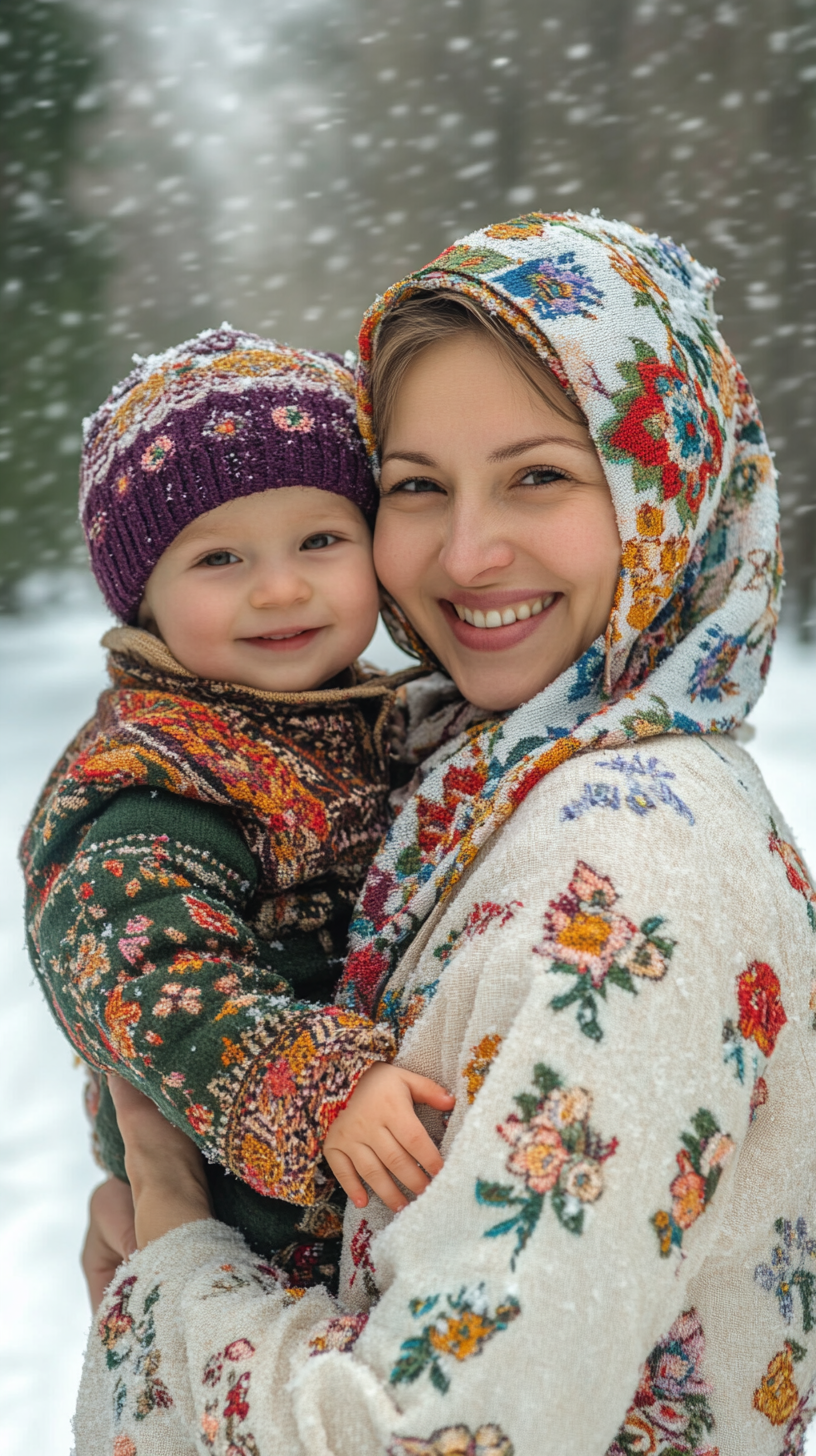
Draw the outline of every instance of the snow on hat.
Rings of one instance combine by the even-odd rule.
[[[149,576],[164,551],[187,525],[201,515],[235,498],[286,486],[308,486],[346,496],[370,518],[376,508],[377,492],[356,423],[353,373],[337,355],[295,349],[225,325],[142,361],[84,424],[79,511],[94,574],[111,609],[124,621],[134,621]]]

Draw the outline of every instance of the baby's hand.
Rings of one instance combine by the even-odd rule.
[[[368,1201],[362,1178],[394,1213],[407,1206],[407,1200],[389,1175],[389,1170],[412,1192],[420,1194],[444,1164],[439,1152],[414,1111],[414,1102],[426,1104],[446,1112],[453,1108],[456,1099],[432,1080],[386,1063],[376,1063],[364,1073],[345,1108],[334,1121],[324,1142],[324,1154],[336,1178],[357,1207],[362,1209]]]

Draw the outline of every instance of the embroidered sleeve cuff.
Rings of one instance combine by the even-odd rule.
[[[258,1192],[301,1205],[311,1205],[316,1199],[316,1176],[322,1155],[322,1144],[334,1119],[346,1105],[363,1073],[376,1062],[392,1060],[396,1047],[390,1027],[334,1007],[284,1011],[271,1028],[262,1052],[246,1067],[231,1102],[219,1161]]]

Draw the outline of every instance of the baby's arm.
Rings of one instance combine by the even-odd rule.
[[[324,1155],[338,1181],[358,1208],[364,1207],[368,1201],[362,1178],[393,1212],[398,1212],[408,1203],[388,1171],[413,1193],[420,1194],[444,1165],[438,1149],[416,1115],[413,1104],[422,1103],[449,1114],[454,1105],[454,1097],[430,1079],[390,1064],[380,1063],[369,1068],[360,1079],[345,1108],[335,1119],[324,1142]]]
[[[220,809],[150,790],[128,790],[116,796],[89,829],[81,848],[50,884],[36,921],[37,970],[54,1012],[83,1058],[102,1071],[115,1070],[149,1095],[166,1117],[195,1141],[210,1160],[219,1162],[260,1192],[303,1205],[313,1202],[322,1142],[334,1114],[344,1106],[361,1075],[374,1062],[393,1055],[393,1039],[388,1029],[337,1009],[298,1002],[278,969],[286,967],[286,948],[271,946],[254,932],[248,918],[258,877],[254,862],[232,817]]]

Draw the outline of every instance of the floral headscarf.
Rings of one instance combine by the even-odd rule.
[[[366,378],[384,314],[416,291],[443,290],[466,294],[507,322],[532,345],[583,411],[606,473],[622,543],[621,569],[606,634],[543,691],[500,721],[469,732],[452,755],[432,771],[398,818],[372,871],[352,931],[352,950],[342,984],[348,1002],[369,1011],[386,976],[437,902],[448,894],[477,853],[543,776],[574,755],[665,733],[692,734],[728,732],[741,722],[762,693],[776,627],[782,574],[775,472],[753,394],[717,328],[712,296],[718,278],[672,241],[595,215],[534,213],[471,233],[376,301],[364,319],[360,336],[358,413],[362,432],[377,467]]]

